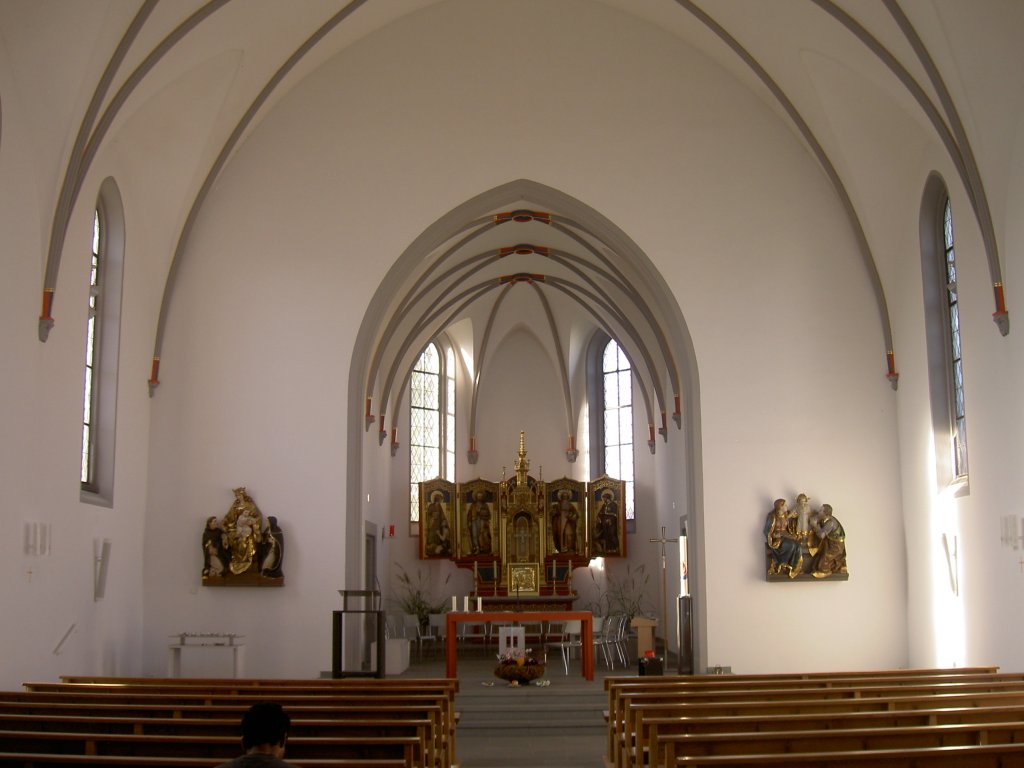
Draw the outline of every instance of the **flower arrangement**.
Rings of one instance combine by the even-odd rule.
[[[524,651],[520,650],[507,651],[497,656],[498,663],[495,669],[495,676],[508,681],[512,686],[527,685],[532,681],[543,676],[545,671],[545,665],[533,656],[530,648]]]
[[[422,629],[427,627],[430,613],[443,613],[445,606],[444,600],[434,598],[432,594],[430,571],[426,576],[417,568],[415,580],[401,565],[396,563],[399,572],[397,578],[398,584],[401,592],[395,601],[404,613],[416,615]],[[451,576],[450,572],[445,578],[442,587],[447,584]]]

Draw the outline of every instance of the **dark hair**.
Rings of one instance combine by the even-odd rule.
[[[290,726],[290,718],[279,704],[270,702],[261,702],[253,705],[244,715],[241,722],[243,748],[247,750],[255,746],[267,744],[274,745],[283,745]]]

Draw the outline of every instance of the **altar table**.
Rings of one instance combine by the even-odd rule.
[[[453,678],[457,677],[457,623],[462,622],[519,621],[520,622],[581,620],[581,667],[583,677],[591,682],[594,678],[593,615],[590,611],[569,611],[543,610],[514,612],[502,611],[462,612],[450,612],[446,614],[446,677]]]

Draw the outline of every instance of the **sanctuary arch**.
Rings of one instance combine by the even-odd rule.
[[[381,406],[380,381],[367,390],[369,373],[374,367],[378,330],[386,325],[401,297],[410,293],[419,267],[435,255],[440,245],[460,236],[499,211],[525,208],[550,212],[550,222],[569,222],[601,244],[600,253],[614,255],[615,264],[644,282],[650,316],[645,318],[663,335],[658,341],[674,358],[677,376],[673,418],[671,465],[652,455],[654,480],[644,512],[673,531],[685,520],[688,534],[688,578],[694,606],[694,662],[698,668],[706,663],[706,643],[699,385],[694,348],[676,298],[648,257],[619,226],[582,202],[559,190],[522,178],[481,193],[439,217],[417,237],[394,262],[368,304],[354,344],[349,372],[346,441],[346,490],[345,588],[364,589],[363,556],[364,530],[388,522],[374,517],[401,499],[370,505],[366,494],[380,475],[373,465],[393,460],[383,441],[385,426],[383,414],[377,419],[371,408]],[[533,554],[541,532],[531,529],[530,522],[513,514],[504,533],[520,548],[515,556]],[[661,426],[651,421],[649,446],[653,455],[657,436],[669,440],[665,408],[661,409]],[[436,334],[444,328],[424,328],[424,333]],[[636,445],[638,455],[644,446]]]

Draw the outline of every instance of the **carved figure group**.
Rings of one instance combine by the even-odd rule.
[[[803,574],[809,574],[816,578],[822,579],[848,573],[846,558],[845,531],[839,520],[834,516],[831,505],[824,503],[818,511],[813,510],[806,494],[801,493],[796,498],[794,509],[790,510],[785,499],[777,499],[765,520],[763,531],[765,542],[768,576],[787,576],[792,580]]]
[[[228,578],[242,575],[251,571],[269,578],[281,578],[284,552],[284,535],[275,516],[268,517],[266,526],[261,512],[244,486],[233,490],[235,497],[230,508],[222,520],[213,515],[207,519],[202,538],[202,546],[204,561],[202,575],[204,579]]]

